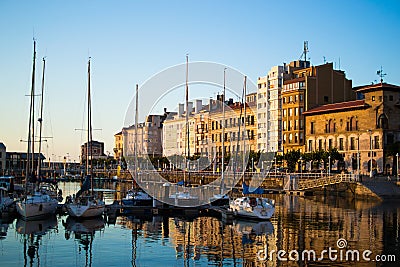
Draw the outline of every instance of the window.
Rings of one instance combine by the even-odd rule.
[[[290,107],[288,110],[288,115],[291,116],[292,116],[292,109]]]
[[[328,96],[324,96],[324,102],[327,103],[329,102],[329,97]]]
[[[339,150],[344,150],[344,142],[343,144],[344,139],[343,138],[339,138]]]
[[[298,116],[298,108],[296,106],[295,111],[295,116]]]
[[[312,142],[313,144],[312,140],[308,140],[308,150],[309,152],[313,151],[313,149]]]
[[[283,97],[283,103],[286,103],[286,97]]]
[[[350,139],[350,150],[355,150],[355,139],[356,138],[352,137]]]
[[[382,102],[382,96],[379,96],[379,101]]]
[[[332,139],[328,139],[328,149],[332,149],[333,148],[333,144]]]
[[[380,145],[379,147],[379,136],[374,136],[374,149],[379,149]]]
[[[393,101],[393,95],[389,95],[389,101]]]
[[[310,127],[310,132],[311,134],[315,134],[315,122],[311,122]]]
[[[322,139],[320,139],[319,138],[318,143],[319,150],[322,150]]]
[[[283,109],[283,117],[286,117],[287,114],[286,109]]]
[[[299,96],[300,101],[303,101],[303,95],[301,93]]]

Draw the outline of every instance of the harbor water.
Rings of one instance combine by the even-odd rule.
[[[140,217],[132,215],[120,216],[110,224],[108,217],[79,221],[64,215],[59,215],[36,221],[25,221],[16,217],[2,217],[0,228],[0,266],[239,266],[400,266],[400,202],[393,201],[377,202],[361,201],[335,196],[312,196],[306,197],[283,195],[270,195],[276,202],[276,211],[272,219],[266,222],[235,220],[231,223],[225,223],[219,218],[208,215],[188,218],[152,216]],[[102,183],[103,188],[112,190],[103,193],[108,204],[121,197],[130,185],[115,183]],[[64,196],[74,193],[79,187],[78,183],[60,183]],[[355,252],[359,252],[358,261]],[[315,251],[314,257],[310,251]]]

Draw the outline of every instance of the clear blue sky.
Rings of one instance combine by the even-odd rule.
[[[23,1],[1,0],[0,5],[0,130],[0,142],[4,142],[8,151],[26,151],[26,144],[19,141],[27,136],[29,100],[25,95],[29,94],[32,56],[32,37],[36,37],[38,54],[37,90],[40,91],[41,57],[47,56],[45,111],[44,120],[45,136],[54,136],[45,145],[44,153],[48,156],[64,157],[68,152],[72,159],[78,160],[79,147],[85,141],[84,134],[73,130],[84,126],[87,58],[92,56],[93,126],[103,130],[94,132],[94,139],[106,142],[106,150],[111,152],[114,145],[114,134],[121,129],[127,107],[132,98],[136,82],[140,84],[156,73],[170,66],[184,62],[186,53],[190,54],[190,61],[208,61],[221,63],[238,69],[254,81],[260,76],[264,76],[271,66],[300,59],[304,39],[309,41],[309,56],[313,65],[323,64],[323,56],[327,61],[339,64],[353,82],[354,86],[368,84],[377,79],[376,71],[383,66],[387,82],[400,85],[400,1],[186,1]],[[178,103],[171,103],[170,108],[174,108]]]

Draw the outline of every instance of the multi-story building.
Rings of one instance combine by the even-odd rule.
[[[363,99],[324,105],[310,109],[304,113],[306,120],[306,152],[310,152],[318,150],[327,150],[331,148],[337,148],[339,152],[343,154],[344,158],[343,167],[349,170],[357,171],[358,167],[360,171],[365,174],[371,172],[371,167],[379,173],[383,173],[388,174],[393,168],[396,168],[394,156],[387,153],[395,142],[400,142],[400,86],[384,83],[355,87],[354,91],[363,97]],[[356,162],[359,157],[359,163]]]
[[[146,116],[146,121],[142,123],[138,123],[137,128],[137,134],[136,132],[135,125],[130,126],[122,129],[122,135],[123,149],[125,154],[130,155],[134,154],[135,141],[137,137],[137,152],[139,156],[143,155],[162,156],[163,152],[163,134],[162,136],[163,129],[163,125],[170,113],[164,109],[164,114],[160,115],[150,115]]]
[[[25,173],[27,164],[27,153],[25,152],[7,152],[6,154],[6,158],[5,169],[10,173]],[[32,168],[32,163],[30,163],[31,168],[35,171],[36,171],[38,165],[39,159],[39,153],[34,153],[33,160],[33,166]],[[40,153],[40,158],[43,165],[44,160],[46,159],[42,153]],[[32,161],[32,156],[31,154],[29,160]]]
[[[115,141],[115,146],[113,150],[114,152],[114,159],[119,160],[123,157],[123,139],[122,130],[114,135]]]
[[[0,172],[4,172],[6,165],[6,147],[1,141],[0,143]]]
[[[258,123],[257,132],[258,137],[257,140],[257,150],[262,151],[271,152],[281,150],[281,105],[282,107],[281,98],[281,90],[283,82],[283,78],[284,70],[283,66],[275,66],[270,69],[266,77],[258,77],[257,96],[257,119]]]
[[[344,71],[333,69],[333,63],[328,63],[317,66],[309,66],[309,61],[294,61],[287,66],[288,70],[285,78],[281,96],[282,100],[282,135],[283,151],[299,150],[304,153],[304,144],[305,138],[304,125],[304,117],[303,112],[322,105],[354,100],[356,99],[356,95],[352,89],[352,81],[346,78]],[[293,72],[290,68],[294,68]]]
[[[90,155],[90,156],[89,160],[94,159],[104,159],[108,157],[104,154],[104,143],[102,142],[92,140],[90,143],[86,142],[82,145],[81,146],[81,161],[82,165],[85,161],[86,163],[86,156],[89,148],[91,150],[88,155]]]
[[[211,140],[211,148],[209,157],[211,161],[216,161],[216,163],[220,169],[222,162],[222,151],[224,146],[224,154],[227,156],[233,156],[237,151],[240,152],[247,151],[245,152],[256,151],[257,147],[257,122],[256,118],[257,110],[257,93],[253,93],[246,95],[246,111],[243,104],[238,102],[234,103],[232,99],[225,101],[223,95],[217,96],[217,101],[212,101],[209,116],[208,135]],[[225,103],[225,116],[222,109],[222,103]],[[225,124],[224,135],[222,137],[222,129]]]

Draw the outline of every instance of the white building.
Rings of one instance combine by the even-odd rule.
[[[184,104],[179,104],[178,108],[178,112],[175,116],[170,116],[164,121],[163,134],[163,144],[162,142],[163,150],[163,156],[167,157],[175,155],[179,155],[183,156],[188,155],[188,149],[186,119],[186,113],[184,110]],[[196,121],[194,115],[198,113],[202,108],[202,100],[195,100],[195,106],[193,109],[193,102],[188,102],[189,117],[188,121],[189,127],[189,155],[192,156],[196,153]]]
[[[259,151],[270,152],[281,150],[281,115],[280,113],[282,105],[280,96],[283,83],[284,66],[275,66],[270,69],[266,77],[258,77],[257,96],[257,113],[258,129],[257,148]]]

